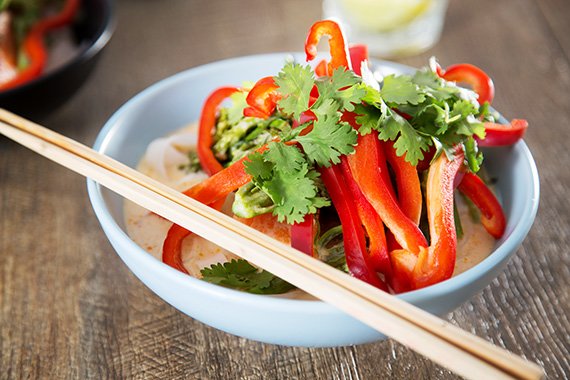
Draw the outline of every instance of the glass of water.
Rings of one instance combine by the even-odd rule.
[[[323,0],[323,12],[325,18],[334,18],[340,21],[348,35],[349,41],[368,45],[369,50],[372,55],[390,58],[417,54],[428,49],[438,41],[442,31],[448,0]]]

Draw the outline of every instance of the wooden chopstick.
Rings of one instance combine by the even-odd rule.
[[[0,108],[0,132],[36,152],[66,167],[95,181],[142,206],[180,225],[288,281],[298,287],[335,306],[379,331],[431,359],[435,362],[467,378],[518,379],[541,379],[545,375],[540,367],[461,329],[393,296],[371,286],[277,241],[150,178],[131,168],[95,151],[88,147]]]

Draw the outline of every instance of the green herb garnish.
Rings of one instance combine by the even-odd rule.
[[[294,289],[294,286],[265,270],[261,270],[255,267],[245,260],[240,259],[236,260],[231,260],[230,262],[214,264],[207,268],[201,269],[202,279],[208,282],[234,289],[257,294],[280,294],[288,291]]]

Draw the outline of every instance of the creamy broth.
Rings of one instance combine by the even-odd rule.
[[[187,153],[195,149],[196,139],[196,125],[191,125],[180,130],[173,135],[153,141],[137,167],[139,171],[178,190],[182,191],[205,179],[207,175],[201,172],[187,174],[178,167],[188,162]],[[162,255],[162,246],[171,222],[131,202],[126,199],[124,209],[127,232],[136,243],[155,257],[160,260]],[[462,238],[458,239],[457,256],[454,275],[464,272],[480,262],[489,255],[495,244],[494,238],[488,234],[482,225],[471,220],[468,209],[460,197],[456,197],[464,234]],[[193,234],[184,240],[182,248],[182,256],[184,264],[191,275],[195,277],[200,277],[200,270],[213,264],[227,261],[238,257],[212,243]],[[267,231],[262,224],[253,227],[283,241],[288,232],[288,226],[280,225],[278,231]],[[288,292],[285,297],[311,299],[309,295],[299,290]],[[229,197],[222,211],[231,214],[231,197]]]

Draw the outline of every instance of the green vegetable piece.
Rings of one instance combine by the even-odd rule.
[[[307,111],[311,91],[314,84],[314,76],[313,71],[309,65],[304,66],[294,63],[287,63],[278,75],[273,78],[275,82],[279,87],[277,91],[283,96],[278,103],[279,108],[285,113],[293,116],[294,119],[298,119],[303,111]]]
[[[425,95],[419,91],[418,86],[412,82],[412,78],[409,76],[396,76],[392,74],[385,77],[383,83],[383,85],[380,94],[385,102],[399,104],[405,104],[407,103],[415,105],[425,100]]]
[[[236,192],[232,206],[232,211],[236,216],[244,218],[250,218],[271,212],[274,208],[274,204],[269,196],[256,186],[253,182],[250,182],[243,186]]]
[[[188,163],[184,164],[178,166],[178,169],[187,173],[195,173],[202,170],[202,167],[196,151],[192,150],[187,153],[188,161],[189,159]]]
[[[244,91],[238,91],[229,96],[232,102],[232,106],[228,110],[228,123],[232,125],[237,123],[244,118],[243,111],[248,105],[246,101],[247,93]]]
[[[357,141],[358,135],[351,125],[345,122],[340,122],[340,114],[336,113],[329,114],[319,112],[317,115],[318,119],[314,122],[312,130],[307,134],[303,136],[298,136],[296,140],[301,144],[306,154],[310,160],[321,166],[329,167],[330,165],[340,162],[340,156],[353,153]],[[330,102],[324,103],[323,107],[330,106]]]
[[[256,294],[281,294],[286,292],[295,288],[293,285],[279,278],[267,271],[258,269],[245,260],[239,259],[228,262],[216,264],[201,270],[202,279],[208,282],[234,289]]]
[[[456,235],[458,239],[461,239],[464,235],[464,233],[460,216],[457,206],[457,202],[454,202],[454,222],[456,231]]]

